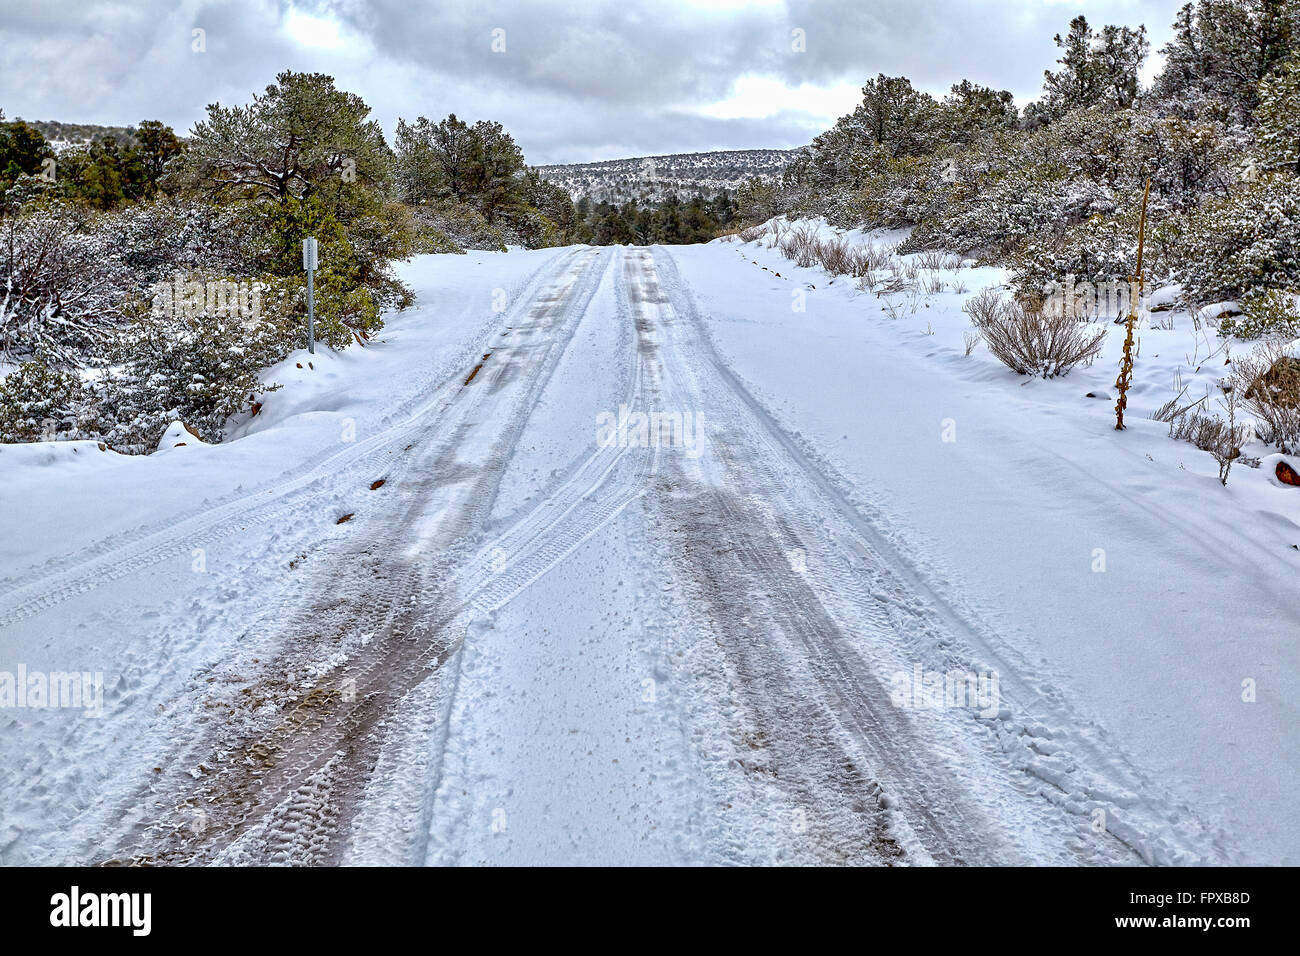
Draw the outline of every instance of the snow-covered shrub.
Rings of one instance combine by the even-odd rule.
[[[447,237],[455,244],[466,249],[505,251],[506,246],[505,237],[500,230],[490,224],[479,211],[468,205],[451,200],[446,200],[415,207],[413,213],[418,230],[422,232],[433,230]]]
[[[1077,282],[1088,282],[1096,285],[1128,281],[1136,267],[1141,197],[1139,193],[1126,196],[1121,207],[1108,216],[1095,215],[1052,236],[1030,238],[1008,260],[1014,272],[1012,283],[1023,298],[1046,294],[1071,277]],[[1154,227],[1149,219],[1144,246],[1143,271],[1147,287],[1167,283],[1172,270],[1169,259],[1170,247],[1168,234]]]
[[[106,340],[121,317],[119,302],[122,288],[129,284],[116,247],[108,236],[96,229],[87,213],[66,204],[51,203],[26,206],[17,214],[0,219],[0,355],[13,359],[37,358],[49,364],[76,366],[84,363],[89,348]]]
[[[131,205],[100,218],[98,227],[119,255],[129,280],[140,290],[171,277],[177,271],[201,271],[237,275],[254,275],[261,271],[255,257],[266,236],[250,212],[251,204],[212,205],[204,202],[162,198],[155,201]]]
[[[444,233],[432,227],[424,227],[414,236],[414,254],[466,254],[466,250],[457,245],[451,238]]]
[[[40,362],[32,361],[23,364],[0,380],[0,443],[13,443],[55,439],[61,437],[76,437],[76,413],[82,390],[80,378],[75,373],[49,368]]]
[[[903,254],[928,249],[949,249],[964,255],[977,255],[988,261],[1003,261],[1006,256],[1021,249],[1028,240],[1056,231],[1066,224],[1083,221],[1103,209],[1110,210],[1110,196],[1094,184],[1068,182],[1061,177],[1059,170],[1047,165],[999,170],[982,179],[979,186],[958,186],[951,191],[953,201],[937,221],[923,224],[898,249]]]
[[[1220,322],[1220,333],[1246,339],[1252,339],[1267,335],[1280,335],[1290,339],[1300,335],[1300,313],[1295,296],[1277,289],[1271,289],[1245,296],[1240,303],[1242,311],[1241,315],[1225,315]]]
[[[279,386],[260,382],[259,372],[304,343],[303,332],[287,301],[289,294],[271,290],[263,293],[261,316],[240,315],[231,310],[204,308],[195,313],[151,312],[136,315],[113,344],[109,357],[113,365],[88,385],[87,404],[82,416],[84,430],[91,430],[122,452],[148,453],[170,422],[179,419],[195,430],[204,441],[220,441],[227,418],[252,404],[256,397]]]
[[[1211,200],[1190,217],[1175,257],[1176,272],[1191,300],[1205,302],[1236,300],[1270,289],[1300,288],[1300,179],[1288,173],[1274,173],[1246,183],[1229,197]]]
[[[1011,369],[1022,374],[1048,378],[1065,375],[1079,363],[1090,364],[1101,351],[1106,334],[1105,329],[1091,328],[1068,314],[1059,314],[1030,310],[1017,300],[1001,297],[992,289],[968,302],[967,309],[973,324],[983,338],[992,354]]]
[[[935,162],[915,156],[892,157],[878,150],[872,153],[870,166],[864,171],[865,177],[862,186],[853,193],[847,207],[852,217],[841,224],[849,226],[868,221],[876,226],[889,228],[916,223],[942,211],[945,197],[945,185],[940,179]]]

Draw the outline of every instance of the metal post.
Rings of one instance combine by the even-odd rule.
[[[308,304],[309,308],[308,325],[308,345],[309,353],[314,354],[314,270],[308,270]]]
[[[309,310],[308,321],[308,347],[309,353],[314,354],[314,273],[318,265],[317,256],[317,242],[315,238],[308,238],[303,240],[303,261],[304,267],[307,272],[308,306]]]

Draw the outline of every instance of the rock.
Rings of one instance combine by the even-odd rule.
[[[1285,461],[1279,461],[1276,466],[1275,473],[1278,480],[1285,484],[1300,487],[1300,474]]]

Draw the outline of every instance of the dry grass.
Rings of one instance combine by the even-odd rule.
[[[937,295],[944,291],[945,285],[944,281],[937,275],[933,274],[921,280],[921,287],[926,295]]]
[[[821,244],[814,230],[805,224],[786,230],[780,241],[779,247],[782,254],[800,267],[810,267],[818,262]]]
[[[1234,359],[1234,369],[1228,380],[1228,388],[1259,421],[1258,437],[1265,442],[1276,446],[1285,454],[1300,454],[1300,360],[1290,359],[1281,343],[1266,343],[1244,358]]]
[[[914,262],[919,268],[934,271],[954,271],[961,267],[962,260],[954,254],[938,251],[929,251],[920,253],[915,257]]]

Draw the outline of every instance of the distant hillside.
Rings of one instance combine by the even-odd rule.
[[[130,143],[135,127],[106,126],[93,124],[64,123],[56,121],[40,121],[24,120],[32,127],[38,130],[56,151],[72,146],[85,144],[104,136],[111,137],[122,145]]]
[[[659,200],[672,191],[683,197],[699,192],[710,195],[724,189],[733,191],[748,178],[777,179],[793,154],[794,150],[752,149],[678,154],[632,158],[580,164],[538,166],[542,176],[566,189],[575,200],[585,197],[598,201],[621,203],[631,199]]]

